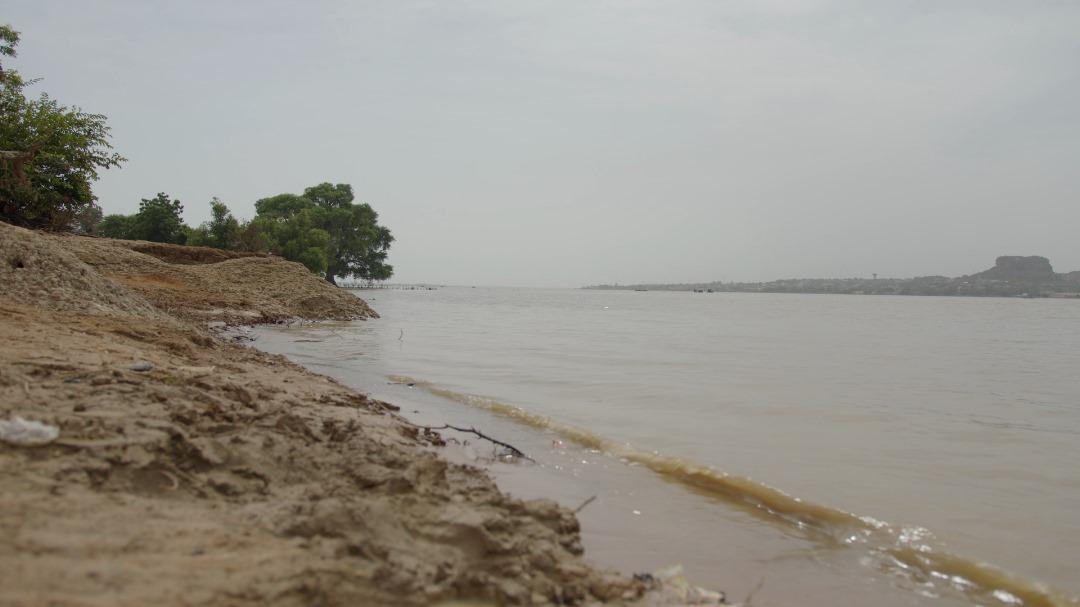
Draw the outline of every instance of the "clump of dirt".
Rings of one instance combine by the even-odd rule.
[[[59,427],[59,438],[44,447],[17,447],[0,442],[0,602],[15,604],[92,605],[427,605],[455,599],[521,605],[651,602],[643,582],[593,569],[582,559],[578,525],[572,513],[547,500],[524,502],[503,495],[483,471],[442,461],[431,448],[442,442],[436,433],[422,433],[395,414],[393,405],[375,401],[275,356],[213,338],[201,322],[209,306],[222,306],[225,315],[346,317],[372,314],[362,302],[283,260],[255,257],[231,258],[210,263],[170,263],[108,240],[45,235],[0,224],[0,420],[18,416]]]

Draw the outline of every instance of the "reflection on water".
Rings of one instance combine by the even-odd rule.
[[[538,485],[554,496],[563,485],[606,494],[582,513],[589,553],[616,566],[649,568],[648,555],[684,561],[692,575],[741,570],[751,578],[762,565],[778,579],[757,598],[835,600],[860,596],[877,604],[914,604],[924,596],[985,603],[1064,604],[1032,579],[1075,593],[1074,564],[1080,544],[1080,476],[1077,472],[1080,381],[1080,306],[1068,301],[619,292],[489,289],[448,289],[428,292],[366,291],[382,320],[317,326],[265,335],[264,344],[388,399],[413,402],[437,423],[481,415],[457,404],[514,403],[502,413],[605,453],[603,472],[591,465],[555,468],[564,450],[554,449],[534,430],[495,425],[541,452],[544,471],[494,470],[504,485],[527,495]],[[623,491],[641,491],[627,522],[649,547],[627,547],[627,527],[619,528]],[[782,527],[729,512],[739,502],[785,522]],[[392,373],[421,379],[416,390],[385,383]],[[678,483],[647,484],[634,464]],[[857,542],[865,550],[840,552],[823,546],[822,535],[838,546]],[[846,513],[869,514],[896,525],[879,524]],[[739,579],[720,586],[726,589],[756,581]],[[776,587],[798,581],[799,593]],[[485,415],[476,424],[503,424]],[[654,514],[667,508],[677,520]],[[982,560],[1016,573],[1008,576]]]

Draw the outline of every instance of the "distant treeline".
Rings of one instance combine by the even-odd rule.
[[[386,280],[392,276],[393,267],[385,262],[393,237],[388,229],[378,224],[378,214],[366,203],[355,203],[351,185],[323,183],[306,189],[301,195],[285,193],[255,201],[256,215],[250,221],[238,220],[224,203],[215,197],[210,201],[211,219],[194,228],[184,225],[182,218],[183,204],[165,193],[141,201],[139,211],[132,215],[110,215],[83,223],[80,232],[104,237],[212,247],[236,251],[269,252],[300,263],[332,282],[338,277],[352,276],[366,280]]]
[[[788,279],[765,282],[721,282],[670,284],[596,285],[583,288],[591,289],[653,291],[689,291],[706,293],[733,292],[892,295],[1046,297],[1080,296],[1080,272],[1055,273],[1046,257],[1030,257],[1004,256],[998,258],[995,267],[980,273],[954,278],[942,276],[929,276],[906,279],[881,278],[807,279]]]

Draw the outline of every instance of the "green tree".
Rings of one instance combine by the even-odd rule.
[[[235,249],[239,243],[240,223],[231,213],[226,205],[215,196],[211,202],[211,209],[212,217],[207,228],[211,236],[211,246],[226,249]]]
[[[388,229],[378,224],[378,215],[368,203],[353,204],[354,195],[350,184],[337,184],[323,183],[306,189],[303,196],[315,203],[317,224],[331,236],[326,277],[333,284],[336,277],[354,276],[369,280],[385,280],[392,276],[392,266],[385,263],[393,237]]]
[[[76,213],[73,219],[72,229],[77,234],[91,236],[97,236],[103,219],[103,211],[96,203],[92,203]]]
[[[257,225],[259,230],[268,237],[271,251],[287,259],[301,263],[313,272],[324,275],[327,270],[328,247],[330,243],[330,234],[314,225],[311,210],[304,210],[283,221],[257,217],[253,222]]]
[[[252,221],[249,229],[253,229],[266,239],[269,250],[290,260],[300,262],[313,272],[325,275],[327,267],[327,249],[330,239],[328,233],[318,228],[313,218],[313,203],[304,197],[292,194],[282,194],[256,201],[256,216]]]
[[[188,231],[187,245],[209,246],[222,249],[233,250],[240,248],[242,231],[241,223],[232,215],[225,203],[215,196],[211,201],[211,220],[202,224],[198,227]]]
[[[318,185],[306,188],[304,192],[303,197],[307,199],[319,207],[325,209],[335,209],[350,208],[354,199],[354,194],[351,185],[347,184],[332,184],[325,182]]]
[[[259,222],[252,220],[241,224],[238,242],[238,250],[262,253],[269,252],[271,243],[270,238]]]
[[[185,244],[188,230],[182,220],[183,206],[179,200],[172,199],[165,193],[161,192],[151,199],[142,199],[138,213],[131,217],[129,236],[132,239],[175,244]]]
[[[126,159],[112,151],[105,115],[85,113],[78,107],[67,108],[43,93],[34,100],[25,95],[26,82],[15,70],[5,70],[0,63],[0,219],[16,224],[53,229],[70,229],[77,214],[96,200],[90,185],[98,179],[98,170],[119,166]],[[0,26],[0,58],[16,56],[19,35],[10,25]]]
[[[378,224],[378,214],[366,203],[354,204],[353,188],[348,184],[323,183],[306,189],[302,195],[282,194],[256,201],[257,219],[270,236],[271,250],[298,262],[296,247],[289,248],[289,238],[300,237],[307,234],[292,227],[286,230],[282,228],[295,223],[309,230],[318,230],[326,235],[326,243],[316,247],[299,247],[312,259],[313,249],[321,250],[325,258],[318,271],[313,267],[314,262],[304,264],[321,274],[333,284],[337,277],[353,276],[371,280],[384,280],[392,276],[393,267],[385,262],[393,239],[389,229]]]
[[[134,216],[129,216],[118,214],[111,214],[104,217],[101,222],[98,229],[98,234],[103,237],[118,239],[132,239],[133,227],[132,227]]]
[[[185,236],[185,245],[190,246],[209,246],[209,235],[203,225],[196,227],[188,227]]]
[[[291,194],[281,194],[261,199],[256,202],[256,216],[277,223],[284,223],[302,211],[313,207],[312,201],[302,196]]]
[[[16,49],[21,35],[9,25],[0,25],[0,57],[16,57],[17,53]],[[5,73],[2,64],[0,64],[0,82],[13,78],[21,84],[21,80],[18,80],[18,73],[11,72]]]

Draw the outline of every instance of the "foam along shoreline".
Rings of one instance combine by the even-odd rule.
[[[364,302],[308,273],[302,266],[276,258],[224,255],[213,250],[38,233],[0,223],[0,418],[33,420],[59,430],[46,444],[31,447],[0,442],[0,596],[11,604],[101,605],[186,604],[211,605],[305,605],[316,604],[425,605],[464,599],[499,604],[670,604],[680,600],[670,587],[596,569],[583,559],[575,515],[550,500],[520,501],[503,494],[483,470],[445,462],[434,449],[443,441],[438,434],[418,431],[395,413],[396,407],[370,398],[288,361],[215,335],[207,325],[237,325],[294,318],[357,319],[375,315]]]
[[[729,474],[677,458],[639,450],[580,428],[558,422],[495,399],[451,391],[420,379],[404,376],[390,376],[390,381],[411,384],[432,394],[472,407],[476,407],[534,428],[551,431],[586,448],[599,450],[629,463],[641,465],[668,481],[727,503],[789,528],[816,542],[863,551],[868,558],[863,562],[875,569],[922,584],[938,594],[960,594],[977,604],[1019,605],[1043,607],[1063,607],[1080,605],[1080,600],[1035,581],[1025,579],[988,564],[950,553],[925,529],[917,527],[897,527],[885,522],[807,501],[753,480]]]

